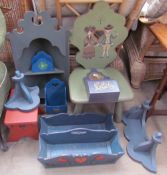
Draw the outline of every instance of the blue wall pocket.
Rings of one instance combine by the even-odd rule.
[[[66,87],[64,82],[59,80],[60,79],[51,79],[45,86],[45,107],[46,113],[51,114],[59,113],[63,112],[67,112],[67,102],[66,91]]]
[[[39,51],[37,54],[32,57],[32,72],[43,72],[52,71],[54,70],[53,59],[50,55],[43,51]]]

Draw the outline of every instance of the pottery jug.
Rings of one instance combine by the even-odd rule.
[[[130,72],[131,70],[131,83],[133,88],[140,88],[141,83],[144,79],[146,71],[146,65],[140,60],[135,60],[135,61],[132,66]]]

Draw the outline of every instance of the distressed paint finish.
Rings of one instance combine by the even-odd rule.
[[[51,79],[56,77],[66,82],[66,85],[68,80],[69,72],[69,58],[68,60],[69,52],[69,44],[68,40],[69,32],[62,28],[58,30],[56,28],[57,24],[57,20],[55,18],[51,18],[47,13],[48,12],[43,12],[39,14],[41,22],[37,21],[35,13],[30,11],[25,13],[24,19],[20,20],[18,24],[23,30],[20,32],[15,29],[10,33],[8,33],[8,37],[10,40],[12,47],[12,51],[15,67],[18,70],[25,74],[25,79],[24,81],[27,86],[33,86],[38,85],[40,89],[40,97],[44,99],[44,87],[47,82]],[[37,52],[43,50],[48,53],[54,58],[53,62],[55,69],[52,71],[43,72],[39,72],[35,73],[31,71],[31,66],[32,68],[31,62],[32,58]]]
[[[57,25],[57,21],[55,18],[51,18],[46,12],[42,12],[40,15],[42,19],[42,20],[41,24],[39,24],[35,23],[35,13],[33,12],[26,12],[24,19],[20,20],[19,22],[19,26],[23,28],[23,32],[18,32],[15,28],[12,33],[8,33],[8,38],[9,38],[12,45],[13,55],[15,65],[16,69],[17,69],[23,72],[23,73],[29,70],[29,68],[31,65],[31,59],[27,59],[23,60],[23,53],[24,49],[29,47],[32,41],[36,40],[37,39],[43,39],[48,40],[51,44],[52,46],[56,46],[60,51],[62,55],[62,59],[65,60],[68,56],[68,32],[64,29],[59,30],[55,30],[55,26]],[[58,61],[60,62],[61,61],[55,58],[58,63]]]
[[[124,134],[128,141],[127,150],[128,155],[133,159],[138,162],[142,164],[145,168],[152,172],[156,173],[157,172],[156,163],[156,151],[157,147],[162,141],[162,133],[158,132],[154,133],[151,139],[148,137],[146,129],[146,114],[147,112],[150,108],[149,101],[145,101],[142,105],[143,106],[135,107],[131,108],[124,116],[123,121],[125,124]]]
[[[118,130],[113,124],[111,115],[103,115],[92,113],[87,113],[76,115],[70,115],[61,113],[56,115],[43,115],[41,118],[41,126],[39,144],[39,151],[38,160],[42,163],[47,167],[53,166],[55,167],[68,166],[75,166],[96,164],[113,163],[123,155],[124,153],[119,143],[118,134]]]

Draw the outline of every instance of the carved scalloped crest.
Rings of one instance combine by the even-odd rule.
[[[57,46],[60,50],[61,52],[64,56],[67,55],[66,44],[69,41],[67,40],[68,32],[63,28],[59,29],[61,30],[56,30],[57,21],[55,18],[51,18],[47,13],[48,12],[43,12],[39,14],[39,15],[41,19],[41,23],[39,25],[36,21],[35,23],[37,17],[34,12],[28,11],[30,12],[26,12],[24,16],[24,19],[19,20],[18,25],[20,27],[24,30],[20,32],[19,31],[15,29],[10,33],[7,34],[7,35],[10,40],[12,44],[13,54],[15,60],[19,59],[20,58],[24,48],[27,48],[33,40],[41,38],[44,39],[48,40],[52,45],[53,46]],[[15,46],[16,44],[17,46],[17,47]]]

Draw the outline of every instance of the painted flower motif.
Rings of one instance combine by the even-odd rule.
[[[76,163],[81,164],[85,163],[87,160],[87,158],[85,157],[77,157],[74,159]]]
[[[95,155],[95,160],[100,161],[104,160],[106,158],[102,155],[97,155],[96,157]]]
[[[62,163],[67,163],[68,161],[68,159],[64,157],[61,157],[57,159],[57,162]]]
[[[44,70],[48,68],[48,64],[46,62],[42,62],[42,60],[39,64],[39,68],[42,70]]]

